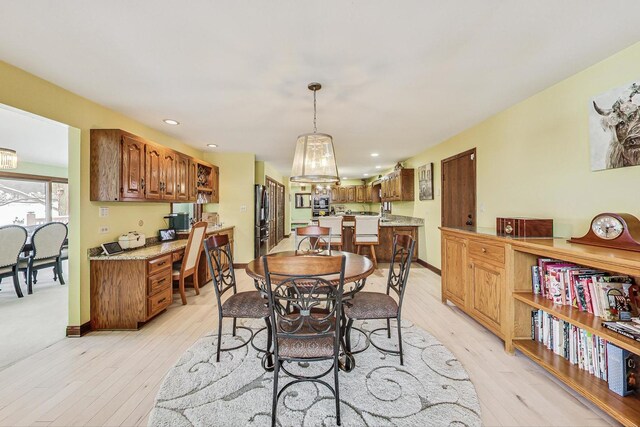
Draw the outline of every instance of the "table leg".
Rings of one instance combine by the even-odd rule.
[[[349,331],[349,322],[344,313],[344,310],[341,310],[341,314],[340,327],[342,351],[339,364],[342,371],[349,372],[355,368],[355,358],[352,353],[350,336],[346,336]],[[353,298],[355,294],[364,288],[366,282],[366,278],[364,278],[359,281],[354,282],[354,286],[346,294],[346,300],[343,298],[343,306],[350,303],[348,300]]]

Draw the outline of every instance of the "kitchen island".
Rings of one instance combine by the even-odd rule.
[[[413,260],[417,260],[418,254],[418,228],[424,226],[424,220],[420,218],[396,215],[386,215],[380,219],[380,227],[379,244],[375,246],[376,255],[378,262],[390,262],[392,255],[393,236],[396,234],[406,234],[411,236],[416,242],[414,251]],[[362,214],[344,214],[342,236],[343,250],[349,252],[355,252],[355,247],[353,243],[355,230],[355,217]],[[317,219],[314,218],[313,222],[317,223]],[[370,217],[370,213],[365,215]],[[368,250],[365,246],[364,251]]]
[[[173,302],[172,269],[173,263],[181,260],[187,245],[188,232],[178,234],[178,240],[166,242],[151,242],[144,247],[109,256],[95,254],[95,250],[90,250],[91,330],[112,329],[137,329],[143,324],[165,310]],[[198,281],[200,288],[212,279],[203,253],[198,264]],[[224,234],[228,235],[233,251],[233,235],[234,227],[210,227],[206,230],[207,236]]]

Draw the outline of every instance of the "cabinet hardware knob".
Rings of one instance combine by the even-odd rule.
[[[167,263],[164,261],[163,262],[156,264],[159,266],[161,266]]]
[[[482,247],[484,248],[481,249],[483,253],[486,253],[486,248]]]
[[[166,297],[163,298],[159,300],[158,299],[158,303],[162,303],[162,302],[166,301]]]

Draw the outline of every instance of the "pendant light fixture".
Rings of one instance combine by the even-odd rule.
[[[0,148],[0,169],[17,169],[17,155],[16,151],[11,149],[5,148]]]
[[[315,82],[308,84],[308,89],[313,91],[314,103],[314,132],[298,135],[290,180],[292,182],[315,183],[335,183],[339,181],[339,177],[336,162],[332,136],[324,133],[317,133],[316,120],[316,92],[321,89],[321,84]]]

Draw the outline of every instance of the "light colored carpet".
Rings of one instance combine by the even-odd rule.
[[[459,425],[476,426],[481,424],[480,407],[476,393],[466,371],[450,352],[430,334],[407,321],[403,323],[403,337],[405,356],[404,366],[400,366],[398,357],[381,353],[372,346],[364,352],[356,355],[356,368],[351,372],[339,373],[342,426],[428,426]],[[250,346],[231,352],[222,352],[220,364],[215,362],[217,336],[212,333],[201,338],[188,350],[168,373],[159,391],[148,423],[152,426],[228,426],[270,425],[273,373],[264,371],[261,367],[259,354]],[[307,382],[291,386],[280,398],[277,411],[279,426],[306,426],[335,425],[335,404],[330,391],[323,386]],[[299,364],[289,364],[289,370],[308,373],[319,372],[325,362],[314,362],[305,367]],[[377,344],[392,347],[396,341],[387,339],[382,331],[374,340]],[[223,335],[223,347],[238,343],[241,338]],[[379,322],[365,322],[358,325],[364,329],[373,329],[384,324]],[[281,372],[279,383],[280,387],[291,379]],[[264,345],[264,331],[255,342],[259,347]],[[250,322],[254,329],[260,328],[262,323]],[[333,375],[329,374],[325,379],[332,385]],[[359,348],[360,341],[354,338],[354,348]],[[244,337],[249,336],[245,331],[241,331]]]
[[[12,278],[4,278],[0,284],[0,349],[0,370],[37,352],[65,338],[66,328],[68,324],[68,284],[61,286],[58,280],[54,282],[52,268],[38,271],[38,283],[33,286],[34,294],[27,295],[27,288],[24,277],[20,274],[20,281],[24,297],[19,299],[16,295]],[[63,260],[63,270],[67,279],[68,262]]]

